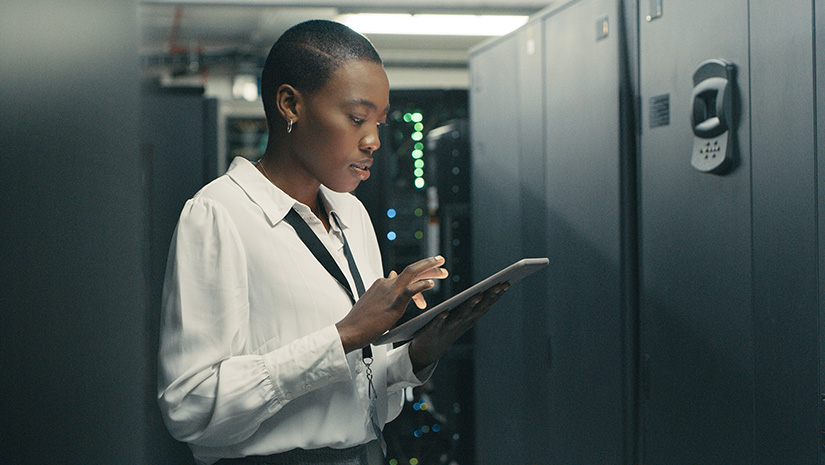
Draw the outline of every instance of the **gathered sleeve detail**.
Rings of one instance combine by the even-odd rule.
[[[390,393],[398,391],[408,387],[414,387],[425,383],[432,375],[437,365],[436,362],[423,369],[418,373],[413,373],[413,366],[409,354],[409,343],[408,343],[387,352],[387,389]]]

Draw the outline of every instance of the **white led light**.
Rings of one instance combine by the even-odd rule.
[[[529,16],[503,15],[463,15],[429,14],[412,15],[408,14],[347,14],[337,17],[336,20],[363,34],[432,35],[481,36],[498,36],[506,34],[518,28],[527,22]]]

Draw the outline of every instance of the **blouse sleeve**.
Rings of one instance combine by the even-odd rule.
[[[228,212],[221,206],[207,199],[196,198],[187,202],[181,215],[170,249],[163,294],[159,360],[159,403],[166,426],[176,439],[189,443],[223,447],[240,442],[253,435],[262,422],[273,415],[297,393],[305,393],[304,386],[322,387],[332,380],[351,376],[337,331],[333,325],[264,355],[244,354],[249,310],[246,257],[240,237]]]

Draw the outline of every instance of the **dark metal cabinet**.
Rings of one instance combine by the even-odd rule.
[[[812,16],[811,1],[782,2],[754,1],[719,2],[715,1],[668,1],[663,15],[648,22],[646,7],[640,10],[640,89],[642,108],[640,175],[641,353],[642,357],[641,438],[643,463],[740,463],[744,464],[815,463],[818,459],[818,370],[817,235],[816,202]],[[689,163],[694,136],[689,116],[692,110],[693,71],[706,59],[722,57],[735,65],[734,162],[729,171],[714,175],[694,170]],[[657,124],[658,101],[669,98],[670,123]]]
[[[547,299],[546,316],[552,356],[548,368],[548,428],[545,433],[550,463],[621,463],[623,451],[624,380],[623,277],[627,265],[622,256],[622,220],[624,209],[621,196],[623,151],[620,136],[621,106],[620,93],[619,3],[611,0],[590,0],[570,3],[543,18],[544,35],[545,181],[546,249],[551,261],[545,293]]]
[[[471,52],[474,186],[475,249],[476,273],[483,275],[522,255],[546,253],[552,266],[527,286],[516,287],[506,304],[480,323],[476,349],[477,405],[497,404],[478,414],[479,463],[526,463],[538,456],[548,463],[737,464],[823,463],[823,328],[821,321],[825,270],[821,244],[825,243],[825,207],[820,199],[825,171],[817,156],[822,150],[825,58],[825,4],[816,1],[712,0],[613,1],[583,0],[567,2],[537,14],[523,29]],[[710,58],[723,65],[729,88],[701,85],[710,74],[694,72]],[[732,161],[714,173],[695,169],[694,152],[710,158],[727,152]],[[694,125],[715,118],[727,124],[728,152],[716,147],[725,140]],[[498,94],[478,83],[499,82]]]
[[[640,213],[640,343],[642,359],[641,440],[644,464],[713,463],[740,464],[753,463],[753,386],[754,372],[752,312],[751,174],[750,169],[748,79],[749,72],[747,2],[717,2],[710,0],[667,2],[664,15],[648,22],[646,8],[640,9],[640,87],[642,110],[639,165]],[[723,176],[701,172],[690,166],[694,137],[689,120],[694,70],[708,58],[723,58],[735,64],[737,77],[733,89],[738,98],[739,116],[735,129],[736,161],[731,171]],[[669,124],[655,121],[659,99],[669,100]]]
[[[471,52],[471,112],[473,151],[473,200],[475,273],[478,278],[523,256],[550,256],[552,265],[544,272],[516,285],[503,302],[479,323],[475,346],[477,429],[477,459],[479,464],[518,463],[622,463],[625,445],[626,381],[623,277],[629,264],[624,258],[622,234],[624,211],[622,197],[624,149],[621,134],[619,2],[609,0],[572,1],[540,13],[518,32]]]
[[[521,248],[521,216],[519,200],[519,111],[514,101],[517,84],[517,42],[514,36],[493,45],[475,59],[471,71],[470,109],[471,113],[472,186],[473,273],[476,281],[518,259]],[[476,404],[476,455],[478,464],[523,463],[524,437],[519,412],[523,401],[521,393],[524,373],[518,350],[514,354],[512,341],[520,340],[522,315],[517,309],[521,297],[515,288],[513,293],[508,292],[496,308],[475,329],[474,359]]]

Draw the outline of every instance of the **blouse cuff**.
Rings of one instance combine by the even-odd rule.
[[[267,353],[263,356],[275,393],[275,397],[270,409],[274,411],[296,397],[345,379],[352,379],[349,366],[338,331],[334,324],[299,339],[285,346]]]
[[[409,342],[395,349],[391,350],[387,353],[387,376],[388,392],[394,392],[409,387],[420,386],[429,380],[438,364],[437,361],[421,370],[417,373],[413,373],[413,367],[409,352]]]

